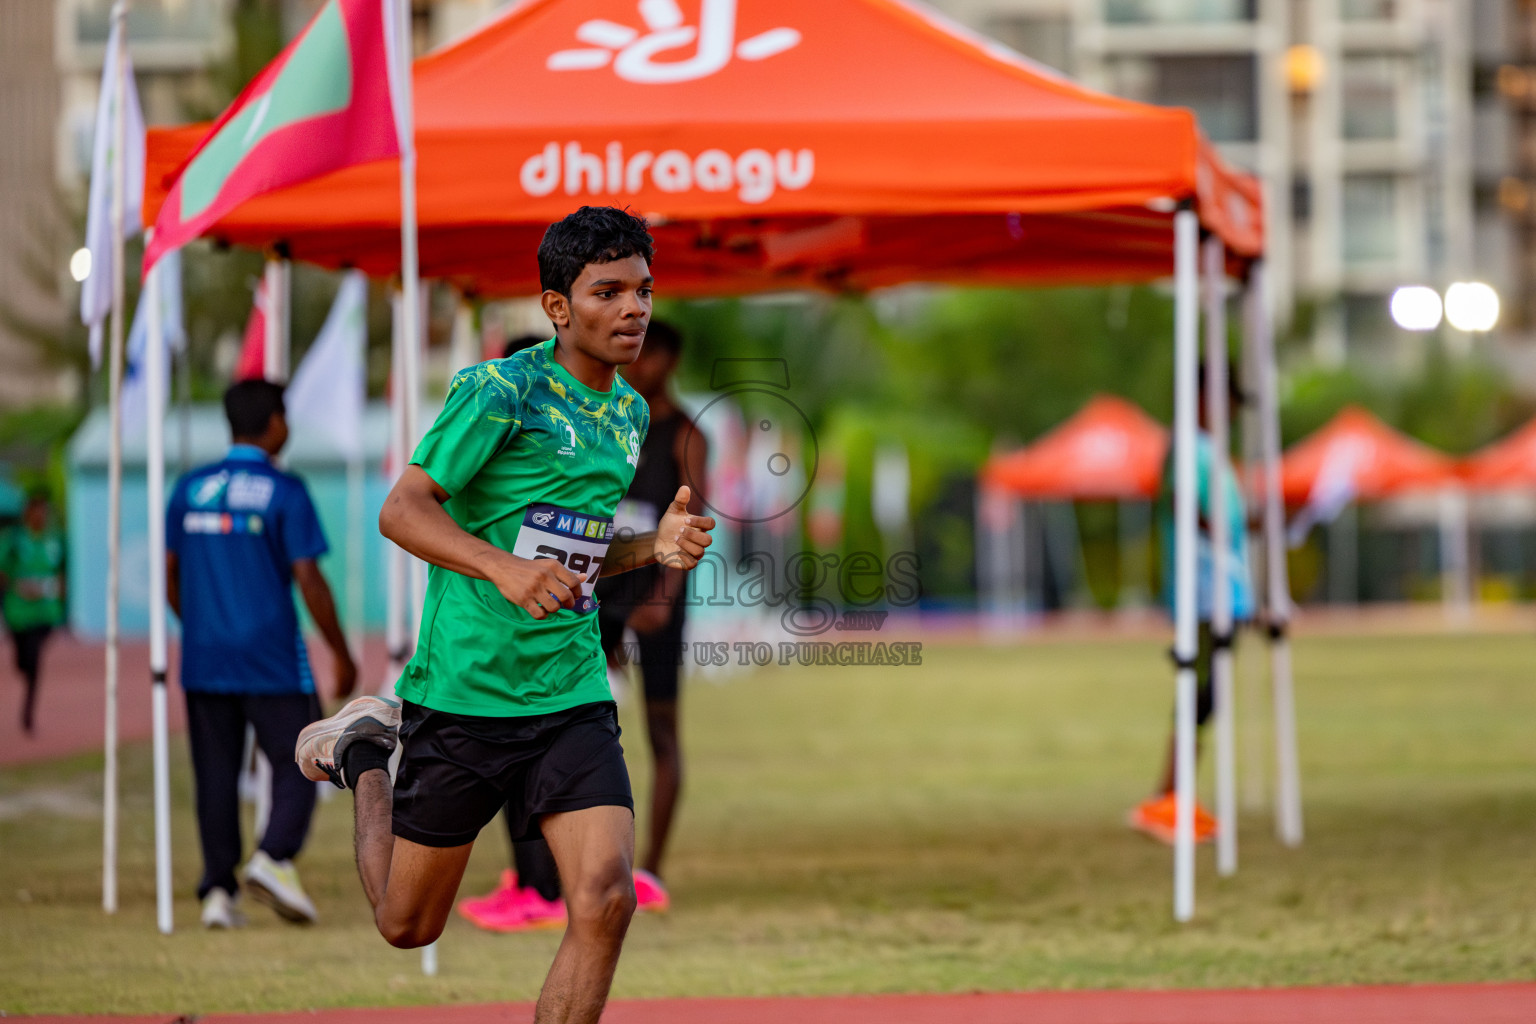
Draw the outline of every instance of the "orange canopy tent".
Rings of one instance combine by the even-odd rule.
[[[1168,445],[1168,431],[1134,404],[1115,396],[1096,396],[1077,413],[1032,444],[1020,450],[996,456],[987,463],[981,475],[985,484],[1025,498],[1055,500],[1152,498],[1156,494]]]
[[[1219,295],[1222,275],[1261,266],[1264,243],[1260,184],[1224,166],[1187,110],[1159,108],[1097,94],[904,0],[524,0],[473,34],[413,65],[419,272],[481,297],[529,295],[539,292],[534,253],[545,226],[582,204],[626,205],[652,222],[660,294],[682,296],[812,288],[865,289],[918,280],[966,283],[1061,283],[1174,278],[1177,462],[1193,466],[1201,231],[1206,235],[1207,292]],[[383,161],[348,169],[246,202],[207,231],[215,239],[331,267],[356,267],[377,278],[402,273],[401,164]],[[207,129],[194,126],[149,134],[144,215],[155,218],[170,182]],[[1186,598],[1176,611],[1180,756],[1193,759],[1195,608]],[[1175,915],[1182,921],[1194,914],[1193,832],[1184,829],[1175,859]],[[1286,843],[1300,842],[1299,790],[1286,769],[1278,803]],[[408,293],[402,304],[401,371],[412,382],[416,324]],[[1192,487],[1184,483],[1175,502],[1180,537],[1192,548],[1195,521]],[[1268,320],[1254,317],[1257,363],[1273,364]],[[1180,773],[1181,821],[1192,822],[1193,770]],[[1289,663],[1276,653],[1277,706],[1289,706]],[[1260,272],[1247,275],[1251,297],[1261,297]],[[1222,855],[1235,869],[1235,847],[1225,838]],[[1218,302],[1206,314],[1219,321],[1226,309]]]
[[[663,295],[720,294],[809,287],[866,288],[918,279],[966,282],[1060,282],[1149,279],[1173,273],[1173,211],[1188,202],[1237,267],[1263,252],[1260,186],[1223,165],[1187,110],[1154,107],[1097,94],[904,0],[697,0],[697,4],[619,0],[525,0],[464,40],[417,61],[414,70],[421,273],[483,296],[537,293],[534,251],[545,226],[581,203],[627,205],[653,223]],[[361,165],[250,201],[209,229],[211,237],[332,267],[355,266],[377,277],[396,274],[400,266],[398,161]],[[153,219],[175,174],[207,129],[198,125],[150,132],[144,211]]]
[[[1532,420],[1509,436],[1484,448],[1465,459],[1459,467],[1462,480],[1470,490],[1497,490],[1536,487],[1536,420]]]
[[[1333,420],[1286,452],[1281,461],[1281,489],[1287,504],[1299,505],[1308,501],[1323,474],[1337,474],[1349,483],[1354,499],[1376,500],[1411,491],[1438,487],[1457,480],[1453,459],[1398,432],[1364,409],[1352,406],[1341,411]]]

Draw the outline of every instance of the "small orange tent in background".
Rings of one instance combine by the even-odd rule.
[[[421,274],[482,296],[537,294],[534,253],[545,226],[582,203],[627,205],[653,221],[663,295],[726,294],[811,287],[860,289],[917,280],[965,282],[1072,282],[1152,279],[1173,273],[1172,217],[1179,202],[1192,203],[1205,229],[1223,240],[1235,268],[1262,254],[1261,192],[1257,180],[1228,169],[1203,138],[1192,113],[1099,95],[904,0],[699,0],[697,24],[671,24],[684,8],[622,0],[525,0],[463,40],[415,62]],[[351,168],[252,200],[209,229],[210,237],[331,267],[354,266],[378,278],[399,272],[399,161],[388,160]],[[149,133],[145,212],[154,218],[170,180],[207,129],[196,124]]]
[[[1352,499],[1377,500],[1416,490],[1433,489],[1456,481],[1455,460],[1395,430],[1362,408],[1351,406],[1341,411],[1329,423],[1285,452],[1281,462],[1281,486],[1286,504],[1299,505],[1310,501],[1319,482],[1326,476],[1332,478],[1335,486],[1348,486]]]
[[[1507,437],[1491,444],[1463,460],[1459,468],[1462,481],[1469,490],[1501,490],[1519,488],[1536,488],[1536,420],[1532,420]]]
[[[1017,451],[993,457],[981,473],[983,483],[1023,498],[1045,500],[1150,499],[1156,494],[1168,445],[1168,431],[1134,404],[1115,396],[1095,396],[1077,413],[1033,443]]]

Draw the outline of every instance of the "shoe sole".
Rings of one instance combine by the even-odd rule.
[[[301,731],[296,744],[295,760],[305,778],[315,782],[334,781],[329,773],[317,765],[315,758],[300,756],[299,752],[313,743],[334,735],[336,739],[332,749],[332,762],[339,769],[341,750],[336,749],[347,732],[354,731],[355,737],[373,742],[386,738],[390,742],[378,744],[393,752],[398,724],[399,703],[383,697],[360,698],[352,703],[371,702],[348,714],[346,707],[335,716],[312,724]],[[387,715],[392,710],[397,722],[392,726],[376,716],[381,712]]]
[[[259,879],[246,878],[245,887],[252,899],[270,908],[280,917],[289,922],[299,924],[315,924],[316,920],[301,909],[284,902],[279,895],[264,885]]]
[[[1171,847],[1176,845],[1176,831],[1161,825],[1137,820],[1133,815],[1126,820],[1128,827],[1150,839]],[[1196,846],[1211,843],[1215,837],[1214,831],[1203,834],[1196,834],[1195,839]]]
[[[473,922],[479,927],[485,930],[505,934],[533,931],[545,931],[565,928],[568,922],[568,917],[541,919],[537,921],[526,921],[510,926],[500,926],[480,921]]]

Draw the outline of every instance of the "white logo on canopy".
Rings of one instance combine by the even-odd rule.
[[[1129,445],[1125,437],[1112,428],[1098,426],[1080,436],[1075,454],[1080,461],[1079,469],[1088,468],[1102,470],[1117,466],[1129,456]]]
[[[552,71],[590,70],[610,66],[621,79],[640,84],[662,84],[702,79],[723,70],[734,57],[757,62],[791,49],[801,43],[801,34],[791,27],[774,28],[738,42],[736,38],[737,0],[702,0],[699,26],[687,25],[676,0],[638,0],[639,14],[649,32],[603,19],[590,20],[578,26],[575,37],[587,47],[562,50],[549,55],[546,67]],[[660,61],[657,56],[696,44],[693,55],[685,60]]]

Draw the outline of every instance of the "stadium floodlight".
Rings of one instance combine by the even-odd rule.
[[[1407,285],[1395,289],[1390,300],[1390,311],[1393,321],[1404,330],[1419,332],[1432,331],[1439,326],[1442,318],[1442,303],[1439,294],[1432,288],[1421,285]]]
[[[1446,291],[1444,304],[1446,317],[1454,328],[1467,332],[1485,332],[1491,330],[1497,323],[1500,311],[1500,299],[1495,289],[1484,282],[1455,282]]]
[[[69,261],[69,271],[73,280],[78,283],[83,282],[89,277],[92,267],[92,251],[87,247],[81,247],[72,254]]]

